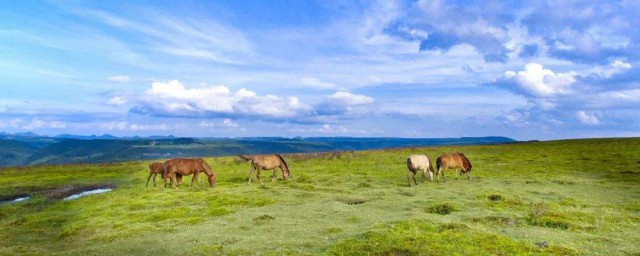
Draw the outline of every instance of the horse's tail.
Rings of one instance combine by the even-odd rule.
[[[411,160],[409,156],[406,160],[407,166],[408,170],[409,169],[411,165]]]
[[[440,157],[439,156],[436,160],[436,164],[438,172],[439,174],[440,170],[440,169],[442,165],[442,158]]]
[[[283,164],[287,170],[287,172],[289,172],[289,168],[287,163],[282,156],[283,155],[277,154],[275,154],[280,160]]]
[[[253,159],[253,157],[244,155],[238,155],[239,158],[245,161],[249,161]]]

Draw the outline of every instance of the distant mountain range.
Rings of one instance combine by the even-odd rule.
[[[177,138],[173,136],[125,137],[116,137],[108,134],[100,135],[83,136],[66,134],[50,137],[31,133],[18,133],[14,134],[0,133],[0,166],[11,166],[53,164],[97,163],[155,159],[179,157],[219,156],[243,154],[286,153],[299,153],[344,150],[360,150],[418,146],[492,144],[516,142],[515,140],[505,137],[473,137],[451,138],[383,138],[327,137],[287,138],[275,137],[215,138]]]

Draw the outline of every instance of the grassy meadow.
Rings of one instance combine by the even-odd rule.
[[[204,174],[194,186],[189,186],[190,176],[177,190],[145,185],[150,161],[106,164],[45,166],[0,169],[0,196],[30,194],[33,198],[23,202],[0,205],[0,255],[36,254],[87,255],[147,255],[170,254],[195,255],[318,255],[410,255],[414,254],[437,255],[639,255],[640,249],[640,138],[625,139],[589,139],[477,146],[447,146],[303,155],[285,155],[291,169],[292,178],[285,181],[278,170],[278,182],[270,182],[270,172],[262,172],[263,184],[247,184],[248,163],[229,157],[205,158],[219,176],[216,189],[209,189]],[[465,178],[454,179],[454,171],[447,171],[447,183],[426,182],[417,186],[407,187],[405,158],[410,154],[425,153],[434,161],[439,154],[451,151],[465,152],[473,164],[472,181]],[[117,186],[115,190],[70,201],[55,200],[47,197],[47,191],[70,184],[85,185],[109,182]]]

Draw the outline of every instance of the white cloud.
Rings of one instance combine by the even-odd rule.
[[[115,97],[111,97],[107,102],[107,104],[116,106],[120,106],[125,104],[127,103],[126,99],[122,96],[113,96]]]
[[[199,124],[200,127],[211,128],[234,128],[239,126],[239,125],[231,120],[232,119],[225,118],[219,123],[213,122],[201,121]]]
[[[327,97],[327,100],[332,103],[337,103],[343,105],[349,106],[362,105],[372,104],[374,101],[374,99],[370,97],[364,95],[360,95],[354,94],[344,91],[339,91]]]
[[[513,71],[506,71],[503,76],[495,81],[493,82],[506,82],[507,86],[515,86],[518,88],[506,88],[508,89],[522,91],[527,94],[539,97],[550,97],[558,95],[565,95],[571,93],[572,91],[571,85],[575,83],[577,74],[576,72],[572,71],[564,73],[556,73],[549,69],[545,69],[542,65],[535,63],[530,63],[525,66],[525,70],[517,72]]]
[[[592,113],[592,114],[587,113],[584,111],[580,111],[576,112],[576,117],[581,123],[589,125],[595,125],[600,124],[600,120],[599,119],[596,115]]]
[[[59,129],[66,128],[66,124],[62,122],[58,121],[47,121],[40,119],[34,118],[36,119],[33,119],[28,123],[22,126],[23,129],[28,130],[33,130],[42,128],[46,128]],[[18,122],[15,122],[16,125],[22,121]]]
[[[631,64],[620,59],[616,59],[610,63],[606,66],[596,66],[589,71],[589,73],[603,78],[609,78],[613,77],[613,76],[624,72],[629,69],[631,69],[632,65]]]
[[[365,107],[374,103],[374,99],[370,97],[363,95],[353,94],[349,92],[344,91],[340,91],[326,97],[324,101],[317,105],[315,108],[316,113],[322,116],[328,116],[343,115],[348,113],[353,114],[357,114],[357,112],[366,112],[369,110]]]
[[[305,77],[300,80],[301,84],[306,86],[324,89],[331,89],[336,87],[335,83],[326,82],[314,77]]]
[[[131,81],[131,77],[127,75],[115,75],[117,76],[113,76],[107,77],[107,80],[111,82],[122,83],[130,82]]]
[[[128,123],[125,121],[115,121],[111,122],[106,122],[102,123],[99,125],[101,129],[110,130],[108,131],[115,130],[126,130],[128,126]]]
[[[147,131],[151,130],[160,131],[166,131],[170,128],[165,124],[163,123],[161,124],[130,124],[128,128],[129,130],[134,131]]]
[[[130,123],[126,121],[114,121],[110,122],[106,122],[98,123],[97,125],[101,130],[116,131],[168,131],[171,127],[168,125],[163,123],[155,124],[144,124]],[[177,128],[177,125],[174,125],[173,128]]]
[[[149,90],[145,90],[142,102],[143,112],[152,112],[149,114],[184,116],[197,116],[226,115],[249,116],[258,116],[274,118],[291,118],[299,116],[304,113],[310,112],[311,108],[300,102],[297,97],[283,97],[271,95],[260,96],[251,90],[241,89],[236,92],[232,92],[228,87],[222,85],[199,88],[187,88],[176,80],[165,82],[154,82]]]

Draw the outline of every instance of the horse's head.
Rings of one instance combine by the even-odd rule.
[[[468,158],[463,154],[462,153],[458,153],[461,157],[463,161],[463,166],[462,171],[463,173],[467,173],[471,171],[472,167],[472,165]]]
[[[286,179],[290,176],[290,172],[288,168],[289,167],[285,167],[283,170],[283,175],[284,179]]]
[[[280,167],[283,173],[284,180],[285,179],[287,179],[290,175],[290,173],[288,165],[283,157],[279,154],[274,154],[279,158],[280,162]]]
[[[216,175],[214,174],[210,175],[206,175],[208,176],[208,181],[210,185],[211,188],[215,188],[217,182],[216,181]]]

